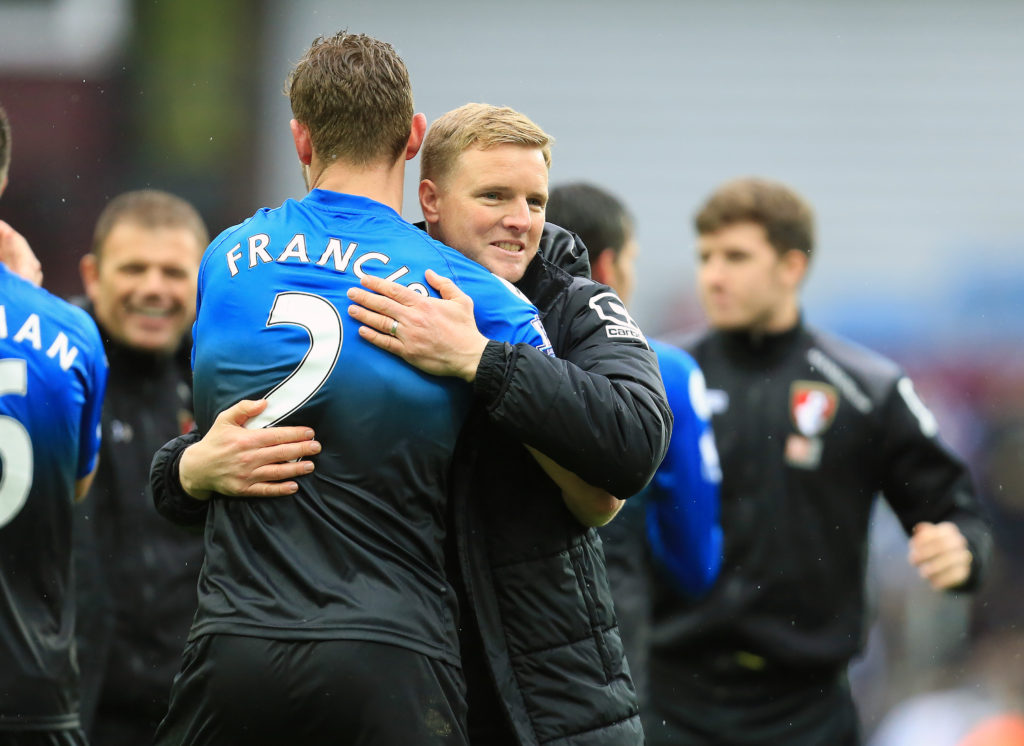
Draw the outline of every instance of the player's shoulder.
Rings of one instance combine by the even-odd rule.
[[[240,237],[250,234],[255,230],[262,230],[261,223],[268,227],[278,223],[283,223],[287,218],[287,213],[290,203],[299,204],[290,199],[277,208],[264,207],[257,210],[254,214],[242,221],[221,231],[210,243],[207,248],[207,253],[225,245],[232,246],[239,241]]]
[[[102,343],[99,332],[94,321],[87,311],[53,294],[44,288],[36,286],[11,272],[0,263],[0,298],[11,301],[10,306],[26,310],[26,318],[32,314],[55,327],[57,333],[63,332],[70,339],[80,345],[84,345],[90,348],[101,349]],[[13,323],[9,318],[7,324]]]
[[[898,387],[905,375],[900,365],[889,358],[858,343],[833,333],[810,327],[805,330],[809,341],[806,350],[806,363],[840,389],[855,405],[861,412],[869,412],[878,404],[887,400]]]
[[[570,276],[570,282],[566,290],[566,299],[567,315],[577,332],[595,332],[613,342],[622,342],[650,349],[645,335],[615,290],[590,278],[575,276]]]
[[[808,360],[813,366],[816,360],[820,363],[827,360],[839,365],[849,373],[869,382],[884,385],[895,381],[903,375],[901,366],[888,357],[859,343],[832,332],[813,327],[806,327],[810,347],[808,351]]]

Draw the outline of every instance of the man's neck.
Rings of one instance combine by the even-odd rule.
[[[748,330],[752,336],[771,336],[785,333],[796,327],[800,320],[800,308],[798,300],[794,297],[775,309],[767,317],[756,323]]]
[[[766,340],[777,339],[788,336],[800,324],[801,318],[798,308],[792,316],[788,314],[781,318],[774,318],[768,323],[756,323],[746,327],[720,330],[735,336],[746,339],[756,346],[764,344]]]
[[[404,189],[405,160],[401,159],[389,164],[381,162],[356,165],[340,160],[336,161],[325,167],[320,167],[317,159],[311,163],[308,189],[321,189],[369,198],[386,205],[401,214]]]

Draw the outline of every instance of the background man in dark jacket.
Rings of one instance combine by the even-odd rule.
[[[546,743],[627,745],[643,743],[635,694],[624,659],[598,537],[592,527],[608,520],[620,506],[616,495],[629,496],[644,486],[665,453],[671,420],[653,353],[612,290],[558,267],[586,268],[585,249],[552,225],[545,241],[541,240],[547,188],[547,148],[502,139],[502,121],[523,118],[516,111],[472,104],[443,116],[428,132],[422,156],[421,202],[430,232],[518,286],[536,305],[558,358],[534,355],[530,349],[487,343],[475,377],[476,413],[464,430],[454,464],[448,577],[460,592],[462,658],[467,680],[472,742],[489,745]],[[356,295],[374,311],[354,310],[352,314],[370,324],[362,334],[419,366],[460,359],[462,341],[471,349],[478,331],[450,323],[443,303],[424,303],[399,289],[367,278],[366,285],[384,296]],[[288,493],[288,481],[278,493],[265,479],[296,476],[289,467],[268,466],[290,447],[301,453],[303,445],[277,446],[273,431],[254,433],[228,426],[212,429],[203,443],[179,457],[185,486],[222,492],[234,487],[249,495]],[[158,455],[153,471],[155,495],[167,514],[180,516],[193,507],[173,490],[180,443]],[[224,421],[245,417],[246,402],[230,409]],[[395,320],[399,322],[399,341],[387,333]]]
[[[687,346],[705,374],[723,473],[721,508],[726,551],[721,576],[709,595],[696,603],[672,592],[659,592],[655,599],[651,657],[652,716],[646,719],[651,744],[786,744],[790,746],[845,746],[858,743],[857,720],[846,678],[846,666],[863,642],[865,615],[863,591],[869,514],[876,495],[883,492],[910,536],[909,560],[935,589],[973,589],[978,583],[991,544],[965,465],[938,439],[936,422],[898,366],[878,354],[803,324],[799,295],[814,245],[812,208],[786,185],[759,179],[742,179],[719,186],[696,215],[699,292],[712,330]]]
[[[150,742],[167,705],[167,698],[196,605],[195,586],[203,555],[201,539],[170,525],[155,513],[148,487],[148,468],[153,452],[168,439],[192,427],[188,334],[195,312],[196,276],[208,232],[198,212],[186,201],[163,191],[141,189],[112,198],[97,220],[91,252],[82,258],[80,268],[91,314],[99,326],[111,367],[102,420],[103,437],[98,472],[87,502],[78,508],[75,542],[79,594],[78,641],[83,693],[82,712],[87,731],[94,743],[131,746]]]

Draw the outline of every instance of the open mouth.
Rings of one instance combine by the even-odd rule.
[[[490,244],[504,251],[512,253],[521,253],[524,248],[522,244],[508,241],[497,241]]]

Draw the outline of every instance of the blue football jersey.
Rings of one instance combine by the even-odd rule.
[[[98,329],[86,312],[19,278],[0,264],[0,731],[16,725],[55,728],[69,727],[77,721],[77,670],[72,662],[73,594],[70,586],[72,509],[76,479],[89,475],[95,466],[100,436],[100,417],[107,376],[106,360]]]
[[[643,494],[647,511],[647,533],[649,546],[657,567],[672,580],[677,589],[690,596],[699,596],[709,589],[717,577],[722,561],[722,532],[719,522],[719,492],[721,472],[711,425],[703,375],[694,359],[683,350],[656,340],[649,341],[656,354],[674,419],[673,429],[667,455]]]
[[[401,645],[433,656],[456,660],[452,596],[444,577],[442,544],[448,468],[454,445],[470,406],[473,389],[460,379],[429,376],[360,338],[346,293],[367,273],[389,278],[422,293],[434,294],[423,277],[427,268],[451,279],[472,298],[478,327],[487,338],[550,348],[534,307],[506,283],[402,219],[394,210],[371,199],[316,189],[300,201],[289,200],[277,209],[266,209],[216,238],[204,255],[200,271],[193,353],[195,412],[200,429],[206,430],[219,412],[243,398],[268,398],[268,410],[257,424],[301,424],[313,427],[323,447],[312,476],[301,478],[298,496],[273,500],[214,500],[207,526],[207,561],[200,579],[200,606],[192,636],[210,632],[262,634],[279,637],[361,639]]]

